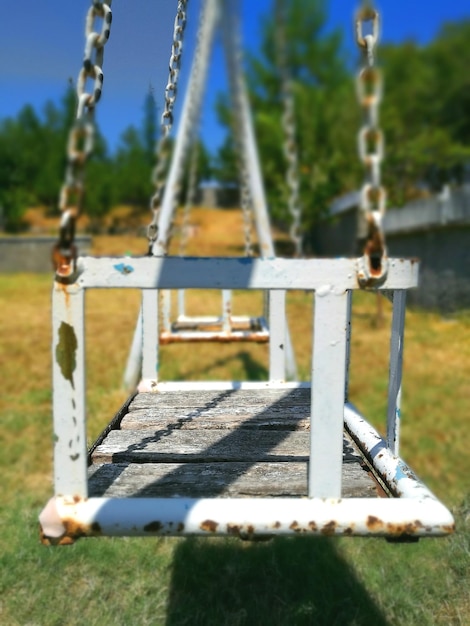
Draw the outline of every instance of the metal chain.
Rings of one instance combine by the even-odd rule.
[[[276,45],[277,61],[281,82],[281,94],[283,110],[282,115],[282,125],[284,136],[283,150],[287,163],[286,181],[289,193],[288,202],[288,209],[292,219],[290,230],[290,236],[295,248],[295,257],[300,258],[303,253],[302,246],[301,223],[302,210],[300,198],[300,187],[298,159],[297,131],[295,121],[295,104],[292,78],[289,71],[287,53],[287,46],[285,26],[286,17],[285,12],[285,0],[276,0]]]
[[[249,173],[246,156],[246,141],[242,117],[243,103],[243,92],[244,86],[241,81],[242,51],[238,33],[240,32],[239,25],[233,24],[231,35],[234,45],[227,46],[228,55],[227,61],[229,69],[228,74],[232,108],[232,126],[238,164],[240,193],[240,201],[243,217],[244,243],[244,252],[247,257],[253,256],[252,231],[253,227],[252,200],[250,189]]]
[[[365,2],[357,12],[355,21],[356,41],[363,55],[363,63],[357,77],[357,93],[359,102],[363,110],[364,120],[358,135],[358,148],[359,156],[366,169],[366,176],[360,192],[360,208],[363,214],[367,230],[363,261],[360,280],[366,283],[384,279],[386,275],[386,251],[383,227],[383,219],[386,209],[386,191],[381,182],[381,165],[384,155],[384,137],[379,125],[379,106],[382,98],[383,84],[381,72],[375,65],[375,56],[379,37],[380,19],[378,11],[374,9],[371,2]],[[371,21],[371,32],[364,35],[364,24]]]
[[[169,74],[165,92],[165,104],[161,119],[161,132],[156,151],[156,164],[153,174],[153,181],[155,188],[155,192],[150,201],[150,209],[153,214],[152,220],[148,227],[149,250],[157,239],[158,233],[158,220],[165,184],[167,167],[171,150],[170,135],[173,124],[173,111],[176,100],[179,75],[180,74],[183,45],[183,41],[187,18],[187,8],[188,0],[178,0],[177,10],[174,23],[173,38],[169,63]]]
[[[112,20],[111,0],[104,1],[92,0],[85,22],[85,45],[83,65],[77,78],[77,95],[78,99],[76,119],[69,133],[67,148],[67,162],[64,182],[59,195],[59,207],[62,213],[58,240],[53,249],[52,256],[53,264],[58,275],[69,276],[75,269],[76,252],[75,237],[76,221],[81,211],[84,192],[84,178],[85,164],[94,147],[94,111],[102,93],[104,47],[109,39]],[[86,85],[89,78],[94,82],[91,91],[86,91]],[[101,19],[101,30],[95,30],[95,24]]]

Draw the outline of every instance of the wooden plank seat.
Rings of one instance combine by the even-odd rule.
[[[252,389],[169,391],[136,394],[112,429],[96,445],[90,455],[89,480],[89,497],[161,497],[180,496],[203,497],[270,497],[307,496],[309,444],[310,388],[277,389]],[[342,487],[344,497],[377,497],[379,490],[354,442],[345,432],[343,439]]]

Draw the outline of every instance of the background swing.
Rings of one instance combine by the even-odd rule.
[[[172,127],[173,111],[176,98],[185,23],[177,14],[174,40],[170,62],[170,73],[165,94],[165,110],[163,114],[162,138],[157,149],[157,164],[154,175],[156,190],[151,202],[154,215],[148,230],[151,254],[166,254],[169,248],[185,164],[191,158],[188,188],[180,245],[180,255],[184,252],[185,228],[187,224],[187,216],[195,194],[197,156],[189,156],[191,145],[195,148],[204,92],[212,50],[217,32],[221,33],[228,71],[234,133],[236,138],[240,177],[240,203],[243,211],[245,255],[252,256],[251,228],[254,221],[261,256],[275,257],[275,253],[251,116],[242,69],[237,29],[226,20],[221,21],[217,3],[208,2],[202,7],[196,47],[181,115],[181,120],[167,177],[164,176],[167,157],[166,142]],[[172,317],[172,296],[168,290],[161,291],[161,310],[159,344],[214,341],[223,343],[238,342],[268,343],[270,339],[269,306],[269,294],[265,294],[262,315],[233,315],[232,292],[226,289],[221,292],[221,315],[187,315],[185,291],[179,289],[177,301],[178,316]],[[139,319],[124,376],[124,383],[127,388],[134,388],[141,376],[142,350],[142,327]],[[280,341],[285,347],[285,371],[281,378],[297,379],[297,369],[287,324]]]
[[[415,260],[387,258],[381,227],[385,196],[379,181],[380,150],[377,112],[378,90],[371,100],[369,128],[361,134],[374,136],[376,143],[361,152],[372,173],[363,188],[363,207],[370,230],[362,259],[202,258],[155,256],[140,258],[73,258],[73,215],[65,211],[56,256],[59,260],[53,294],[53,331],[54,495],[39,516],[44,543],[63,544],[84,536],[231,535],[252,539],[282,534],[380,536],[402,541],[427,536],[445,536],[454,530],[453,516],[421,482],[399,456],[400,401],[406,290],[417,286],[418,268]],[[269,290],[271,297],[270,377],[264,382],[161,382],[155,377],[158,364],[158,299],[154,292],[166,289],[222,289]],[[142,290],[143,375],[137,394],[130,397],[88,455],[86,447],[84,300],[87,289],[130,288]],[[388,294],[393,304],[386,439],[382,438],[348,400],[352,291],[367,288]],[[285,297],[286,290],[311,291],[314,304],[311,382],[284,382]],[[358,42],[368,54],[368,80],[373,74],[373,50],[377,41],[378,13],[368,7],[357,15]],[[236,11],[234,0],[206,0],[216,16],[223,5],[223,19],[231,23]],[[91,14],[108,15],[109,5],[93,3]],[[80,96],[81,110],[94,107],[93,95]],[[373,34],[362,37],[363,23],[373,19]],[[105,38],[93,33],[101,60]],[[93,68],[90,75],[99,82],[99,71]]]

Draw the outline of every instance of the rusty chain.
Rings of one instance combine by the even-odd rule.
[[[373,7],[371,2],[365,2],[356,14],[355,23],[356,41],[362,53],[363,62],[357,77],[357,93],[359,102],[363,111],[363,122],[358,135],[358,148],[359,156],[366,169],[366,176],[360,192],[360,208],[363,215],[366,232],[364,233],[366,242],[359,272],[359,281],[364,284],[373,284],[386,278],[387,267],[385,239],[383,229],[383,220],[386,209],[386,191],[381,182],[381,165],[384,155],[384,137],[379,125],[379,106],[382,98],[383,84],[382,75],[375,63],[376,51],[380,33],[380,17],[378,11]],[[365,35],[365,24],[371,22],[370,32]]]
[[[165,184],[167,167],[171,150],[170,141],[170,135],[173,124],[173,111],[177,95],[178,82],[180,71],[183,46],[183,41],[187,18],[187,8],[188,0],[178,0],[177,9],[174,23],[173,38],[169,62],[169,74],[164,97],[165,102],[161,120],[161,133],[156,149],[156,165],[153,172],[153,180],[155,191],[150,201],[150,209],[152,213],[152,220],[147,229],[147,235],[149,242],[149,253],[158,235],[158,220]]]
[[[302,210],[300,198],[300,186],[298,160],[297,130],[295,120],[295,104],[292,78],[289,71],[287,53],[287,45],[285,27],[286,18],[285,11],[285,0],[276,0],[275,10],[276,14],[276,46],[277,62],[280,75],[282,107],[282,126],[284,137],[283,151],[287,164],[286,180],[288,191],[288,208],[291,218],[290,236],[294,246],[294,256],[299,258],[303,255],[302,245],[301,222]]]
[[[229,85],[232,109],[231,123],[239,175],[240,201],[243,218],[244,248],[245,256],[249,257],[253,256],[252,230],[253,230],[252,197],[250,189],[250,173],[248,169],[246,140],[242,115],[243,107],[243,92],[245,88],[241,74],[242,60],[242,49],[239,35],[240,30],[238,22],[239,17],[234,11],[231,19],[237,19],[237,23],[231,25],[230,33],[225,32],[225,36],[230,38],[231,44],[227,46],[227,57]]]
[[[109,39],[112,20],[111,0],[103,1],[93,0],[87,13],[85,25],[85,46],[83,64],[77,79],[77,104],[76,119],[69,133],[66,153],[67,161],[64,181],[59,194],[59,207],[62,212],[58,240],[52,251],[53,264],[57,274],[61,276],[69,276],[75,269],[76,252],[75,237],[76,221],[81,211],[84,192],[84,176],[85,164],[94,147],[94,112],[102,93],[104,47]],[[87,83],[89,79],[93,81],[92,89],[87,91]],[[101,20],[101,28],[95,31],[95,25]]]

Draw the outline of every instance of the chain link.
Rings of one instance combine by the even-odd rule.
[[[382,223],[386,208],[386,191],[381,182],[381,165],[384,155],[384,136],[379,126],[379,106],[382,98],[383,84],[381,72],[375,65],[375,56],[379,38],[380,19],[378,11],[374,9],[371,2],[364,2],[363,6],[358,10],[355,20],[356,41],[362,53],[363,63],[357,77],[357,91],[358,99],[363,111],[364,120],[358,135],[358,149],[359,157],[366,169],[366,176],[360,192],[360,208],[364,217],[366,230],[364,234],[366,241],[361,274],[365,282],[381,280],[386,276],[386,249]],[[371,21],[371,32],[364,34],[365,25]]]
[[[290,236],[294,246],[296,258],[300,258],[303,253],[302,246],[301,223],[302,210],[300,198],[300,186],[298,160],[297,131],[295,121],[295,103],[292,79],[288,68],[287,49],[285,26],[286,19],[285,12],[285,0],[276,0],[276,43],[277,61],[279,69],[281,82],[281,93],[283,109],[282,116],[282,125],[284,137],[283,149],[287,164],[286,181],[289,193],[288,202],[288,209],[292,220],[290,230]]]
[[[85,45],[83,65],[77,78],[77,109],[75,121],[69,132],[67,147],[67,162],[64,180],[59,197],[59,207],[62,213],[58,240],[52,251],[53,264],[58,275],[65,277],[73,273],[75,268],[76,252],[75,240],[76,221],[81,211],[84,192],[84,176],[85,164],[94,147],[94,111],[102,93],[104,47],[109,39],[112,20],[111,0],[104,2],[92,0],[85,22]],[[93,82],[93,89],[87,92],[87,82],[90,78]],[[101,19],[101,30],[95,30],[95,25]]]
[[[164,190],[168,163],[171,150],[170,135],[173,123],[173,110],[176,101],[178,82],[181,66],[184,33],[187,19],[187,8],[188,0],[179,0],[174,23],[173,38],[169,63],[169,74],[165,92],[165,102],[161,120],[161,132],[156,151],[156,164],[153,174],[153,180],[155,191],[150,202],[150,209],[153,213],[152,220],[148,227],[147,234],[149,242],[149,252],[158,235],[158,218]]]
[[[231,123],[238,168],[240,195],[240,202],[243,218],[244,244],[244,252],[247,257],[253,256],[252,229],[253,229],[252,198],[250,187],[250,175],[246,158],[247,150],[242,114],[243,108],[243,96],[244,86],[241,75],[242,57],[242,49],[239,36],[240,31],[239,24],[232,24],[230,37],[233,44],[227,47],[228,53],[227,63],[229,67],[228,73],[232,112]],[[232,16],[238,20],[238,16],[235,12]]]

